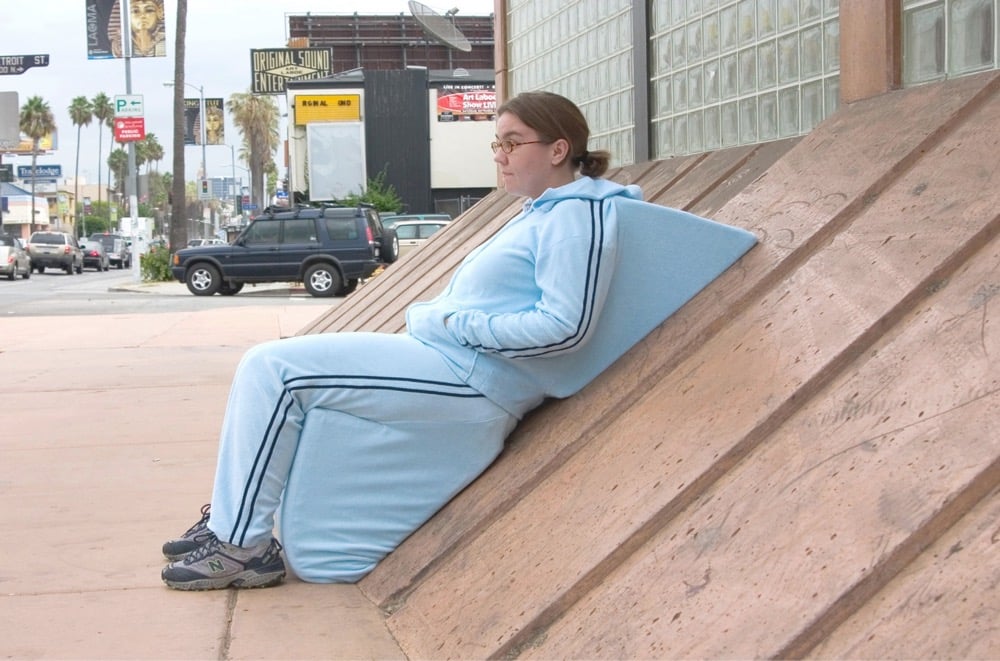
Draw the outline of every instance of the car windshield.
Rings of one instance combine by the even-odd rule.
[[[14,238],[8,235],[0,235],[0,246],[15,246]]]

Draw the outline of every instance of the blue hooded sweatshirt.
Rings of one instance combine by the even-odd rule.
[[[518,418],[548,397],[572,394],[558,391],[559,375],[552,373],[567,361],[546,361],[550,358],[584,350],[604,304],[616,263],[618,242],[618,222],[612,202],[616,196],[642,200],[638,186],[624,186],[602,179],[583,177],[567,185],[547,190],[536,199],[526,201],[522,212],[462,261],[445,290],[433,300],[411,305],[406,314],[408,334],[441,352],[458,377]]]

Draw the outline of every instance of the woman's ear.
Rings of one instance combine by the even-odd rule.
[[[563,165],[570,156],[570,146],[568,141],[564,138],[560,138],[551,143],[552,151],[552,165],[557,166]]]

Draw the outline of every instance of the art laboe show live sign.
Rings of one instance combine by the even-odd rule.
[[[438,91],[437,108],[437,120],[442,122],[461,121],[491,121],[495,119],[496,107],[496,97],[495,88],[483,86],[472,89],[454,89],[459,86],[445,86]]]

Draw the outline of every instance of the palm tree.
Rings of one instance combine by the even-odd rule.
[[[113,127],[114,117],[112,112],[112,116],[108,117],[105,123],[109,130],[109,156],[114,150],[115,141]],[[108,188],[111,189],[111,180],[112,168],[109,160],[108,164],[107,181]],[[108,216],[108,228],[112,227],[111,206],[110,193],[109,193]]]
[[[84,96],[79,96],[74,98],[69,108],[69,113],[72,121],[78,130],[76,150],[76,156],[74,180],[74,217],[76,217],[76,210],[80,208],[79,199],[79,186],[78,182],[79,174],[80,144],[80,139],[82,127],[90,124],[93,117],[93,107],[90,101]],[[84,214],[80,214],[82,225],[82,232],[81,236],[87,236],[86,227],[86,218]]]
[[[115,175],[115,187],[121,196],[125,194],[125,180],[127,175],[128,165],[128,155],[126,151],[123,147],[118,147],[111,152],[108,158],[108,163],[109,171]],[[109,177],[109,187],[111,182]]]
[[[97,121],[99,131],[98,146],[98,204],[101,200],[101,171],[102,167],[101,148],[101,135],[103,127],[113,118],[114,111],[112,103],[107,95],[102,92],[95,96],[91,103],[93,116]]]
[[[20,111],[19,122],[20,131],[32,139],[33,144],[31,165],[32,171],[31,194],[32,199],[30,224],[35,224],[35,184],[36,180],[35,173],[40,140],[44,136],[52,133],[56,128],[54,117],[48,103],[39,96],[33,96],[28,99]]]
[[[174,55],[175,67],[173,89],[174,93],[173,102],[173,174],[170,198],[171,210],[171,218],[169,232],[169,243],[171,250],[175,250],[187,244],[186,204],[184,168],[184,128],[184,74],[187,0],[177,0],[176,26]]]
[[[264,207],[265,191],[264,180],[268,167],[273,161],[274,154],[280,144],[278,131],[279,111],[276,101],[270,96],[254,95],[248,89],[248,93],[237,93],[230,96],[227,106],[233,117],[233,122],[241,132],[248,156],[253,202],[260,208]]]
[[[148,144],[145,140],[135,142],[135,147],[136,169],[137,174],[141,172],[141,164],[150,162]]]
[[[146,159],[150,166],[146,169],[148,174],[152,165],[159,162],[164,157],[164,150],[154,133],[147,133],[145,138],[142,143]],[[158,171],[158,166],[154,169]]]

